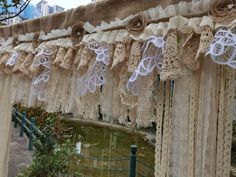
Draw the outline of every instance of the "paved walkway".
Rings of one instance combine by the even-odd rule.
[[[28,151],[27,146],[28,148],[28,139],[24,133],[24,137],[20,137],[19,134],[20,130],[19,127],[15,129],[12,122],[12,127],[11,129],[12,133],[10,145],[10,155],[9,164],[8,177],[15,177],[17,174],[18,173],[28,165],[31,163],[32,159],[32,151]]]

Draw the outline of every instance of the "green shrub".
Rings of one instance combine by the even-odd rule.
[[[55,129],[57,124],[58,124],[57,120],[55,116],[52,116],[45,119],[45,124],[40,128],[44,136],[40,136],[35,140],[34,145],[35,150],[32,164],[16,177],[76,177],[80,176],[78,170],[77,160],[75,148],[71,146],[69,139],[62,143],[58,143],[57,135]]]

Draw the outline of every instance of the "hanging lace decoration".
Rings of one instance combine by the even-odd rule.
[[[230,30],[226,30],[220,29],[222,30],[217,31],[214,38],[213,42],[210,45],[210,47],[206,55],[210,54],[211,57],[214,62],[218,64],[227,65],[233,68],[236,68],[236,34],[232,33]]]
[[[162,81],[169,80],[174,80],[178,78],[183,74],[179,59],[178,43],[177,38],[177,31],[175,30],[173,31],[169,31],[166,37],[166,43],[164,49],[162,66],[161,67],[160,78]]]
[[[134,95],[139,95],[140,90],[143,85],[142,82],[142,78],[140,77],[146,76],[152,72],[155,68],[160,69],[160,66],[163,58],[164,46],[165,44],[164,37],[160,37],[150,36],[152,37],[148,38],[142,48],[143,52],[142,60],[141,61],[138,66],[133,73],[129,79],[126,86],[129,91]]]
[[[106,80],[106,73],[107,67],[109,64],[110,63],[109,50],[107,46],[101,45],[99,43],[92,41],[89,45],[89,49],[94,51],[96,55],[96,60],[87,72],[87,73],[77,80],[77,90],[76,95],[79,96],[83,96],[87,94],[88,92],[93,93],[96,91],[97,86],[101,86],[105,84]]]
[[[19,53],[18,52],[14,50],[11,54],[10,57],[6,63],[7,66],[14,66],[16,63],[19,57]]]
[[[108,46],[102,45],[101,45],[98,43],[94,41],[90,43],[89,42],[88,48],[89,46],[89,49],[95,52],[96,56],[96,61],[101,62],[102,62],[106,65],[109,65],[110,61],[109,56],[109,50]]]
[[[38,75],[38,77],[35,77],[32,82],[31,88],[31,92],[32,94],[37,96],[38,100],[43,101],[47,100],[46,99],[46,85],[49,80],[50,72],[50,60],[51,56],[53,53],[53,51],[49,49],[44,49],[46,48],[42,49],[37,53],[36,58],[32,63],[33,67],[41,67],[43,68],[41,74]]]

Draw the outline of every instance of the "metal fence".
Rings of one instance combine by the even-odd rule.
[[[110,158],[92,157],[88,157],[81,155],[78,156],[81,162],[86,161],[93,161],[93,163],[88,163],[94,165],[84,165],[87,163],[81,163],[79,164],[81,171],[86,170],[90,170],[100,172],[101,176],[116,177],[120,177],[121,174],[123,176],[122,177],[126,176],[131,177],[153,177],[149,175],[152,173],[154,177],[154,169],[151,168],[141,161],[137,160],[137,146],[135,145],[131,145],[130,150],[130,156],[123,157],[117,158]],[[43,135],[41,131],[39,130],[35,124],[35,118],[32,118],[28,119],[26,115],[26,113],[21,113],[16,109],[18,108],[13,108],[12,117],[12,121],[14,122],[14,126],[16,129],[19,124],[20,128],[20,132],[19,135],[22,137],[24,133],[28,136],[29,140],[28,147],[29,150],[33,150],[33,141],[39,136]],[[144,169],[145,170],[140,170],[140,169]]]
[[[14,126],[16,129],[19,124],[20,126],[20,137],[23,137],[24,132],[28,137],[29,138],[28,149],[29,150],[33,150],[33,144],[34,138],[35,140],[37,136],[41,136],[42,134],[42,132],[36,127],[35,122],[35,118],[30,118],[29,120],[26,116],[26,113],[20,113],[14,106],[12,113],[12,121],[14,122]]]

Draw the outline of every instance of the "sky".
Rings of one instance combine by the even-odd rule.
[[[77,7],[81,5],[85,5],[91,2],[91,0],[45,0],[47,1],[49,5],[58,5],[66,9],[66,10],[69,9]],[[41,1],[39,0],[31,0],[31,3],[35,5],[39,2]]]

